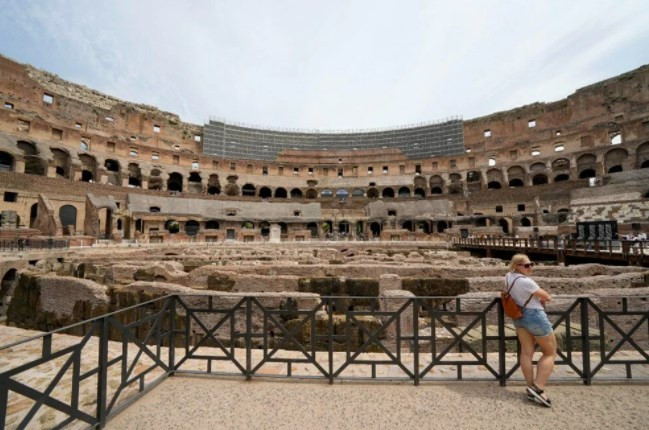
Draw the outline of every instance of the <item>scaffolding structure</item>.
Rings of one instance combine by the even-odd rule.
[[[463,120],[460,116],[433,122],[381,129],[327,131],[315,130],[264,128],[250,125],[230,123],[222,119],[211,118],[204,128],[203,152],[208,155],[229,159],[274,160],[285,150],[316,151],[348,151],[382,149],[399,149],[408,159],[420,159],[437,156],[464,154],[465,150],[463,136]]]

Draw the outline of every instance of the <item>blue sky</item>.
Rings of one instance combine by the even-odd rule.
[[[0,0],[0,54],[57,74],[63,78],[132,102],[149,104],[180,115],[183,120],[200,124],[213,115],[230,121],[276,127],[319,129],[356,129],[411,124],[459,114],[468,119],[538,101],[551,101],[565,97],[576,89],[649,63],[649,5],[646,1],[452,1],[315,1],[301,0],[245,1],[164,1]]]

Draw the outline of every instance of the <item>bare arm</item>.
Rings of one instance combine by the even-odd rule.
[[[540,288],[534,292],[533,295],[537,298],[543,303],[549,302],[551,299],[551,295],[547,292],[541,288]]]

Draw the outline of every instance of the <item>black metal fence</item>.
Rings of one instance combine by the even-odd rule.
[[[58,249],[69,248],[69,241],[60,239],[15,239],[13,240],[0,240],[0,251],[20,251],[39,250]]]
[[[414,383],[445,380],[493,380],[505,385],[508,380],[518,380],[520,345],[498,299],[431,297],[336,297],[257,295],[174,295],[153,300],[52,332],[0,347],[0,428],[27,428],[47,413],[52,427],[59,428],[77,420],[91,427],[102,427],[108,419],[169,376],[179,374],[239,375],[248,379],[259,376],[272,377],[320,378],[331,383],[338,379],[410,380]],[[548,312],[558,338],[557,365],[568,371],[572,379],[588,384],[595,380],[646,379],[649,375],[649,302],[647,297],[565,297]]]

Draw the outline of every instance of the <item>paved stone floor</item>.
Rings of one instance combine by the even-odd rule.
[[[351,429],[440,428],[475,429],[482,428],[543,429],[550,428],[591,429],[595,428],[646,429],[649,418],[648,398],[649,385],[597,385],[588,387],[578,384],[551,386],[548,391],[555,406],[551,410],[526,401],[521,384],[503,388],[494,383],[428,383],[415,387],[411,384],[359,383],[287,382],[260,380],[247,381],[212,378],[176,376],[168,379],[108,423],[107,429],[148,429],[155,428],[182,429],[274,429]]]

